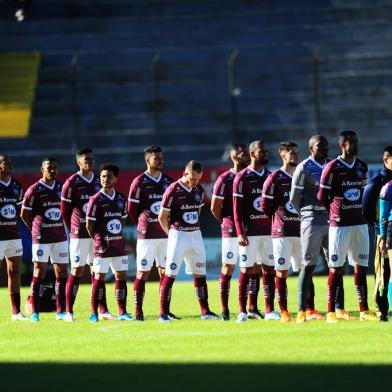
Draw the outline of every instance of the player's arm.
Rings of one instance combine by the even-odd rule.
[[[23,193],[22,189],[20,189],[20,193],[16,203],[15,209],[16,207],[16,214],[19,215],[21,214],[21,209],[23,202]]]
[[[71,225],[71,220],[73,208],[72,201],[72,189],[69,185],[69,184],[68,180],[63,186],[62,190],[60,208],[62,217],[68,231],[70,231]]]
[[[130,187],[129,195],[128,200],[128,214],[130,218],[133,223],[137,224],[139,216],[141,212],[140,203],[140,196],[142,192],[142,190],[140,184],[139,184],[137,179],[135,179],[132,183]]]
[[[243,192],[243,182],[241,178],[237,177],[234,181],[233,188],[233,216],[237,234],[238,242],[239,246],[247,246],[249,243],[249,241],[246,234],[244,221],[243,216],[244,195]]]
[[[93,238],[95,233],[95,225],[97,218],[97,207],[95,204],[93,199],[90,199],[87,209],[86,214],[86,227],[87,231],[91,238]]]
[[[220,177],[219,177],[214,185],[212,196],[211,205],[211,211],[214,217],[221,223],[222,221],[222,205],[225,197],[224,192],[224,184]]]
[[[264,183],[262,194],[261,204],[261,208],[265,214],[266,215],[271,219],[275,211],[274,210],[274,199],[275,199],[273,179],[271,174],[270,174]]]
[[[301,207],[302,193],[303,195],[305,181],[306,177],[306,173],[303,167],[299,166],[298,165],[293,175],[290,196],[290,201],[293,206],[298,213],[300,213]]]
[[[380,245],[380,249],[384,254],[386,251],[386,238],[387,232],[388,220],[392,207],[392,186],[386,183],[382,189],[380,195],[380,214],[379,218],[380,234],[382,239]]]
[[[23,206],[22,205],[21,213],[20,217],[27,228],[30,230],[32,229],[32,217],[31,210]]]
[[[128,216],[127,209],[128,209],[126,200],[125,199],[124,207],[122,213],[122,223],[124,227],[126,220],[126,219]]]
[[[29,188],[26,193],[23,199],[22,204],[20,215],[21,218],[26,227],[30,230],[32,229],[32,211],[34,203],[35,198],[33,194],[33,189]]]
[[[165,208],[161,207],[158,217],[159,222],[162,228],[167,235],[169,235],[170,223],[169,225],[170,210],[169,210]]]
[[[173,204],[174,198],[172,194],[171,193],[171,188],[169,187],[165,193],[164,193],[161,204],[161,208],[158,216],[158,220],[162,228],[167,235],[169,235],[170,226],[170,222],[169,220],[170,216],[170,212]]]
[[[317,195],[317,198],[326,209],[328,212],[330,209],[330,203],[333,197],[333,178],[334,180],[333,174],[331,171],[331,166],[328,164],[323,170],[322,172],[319,191]]]

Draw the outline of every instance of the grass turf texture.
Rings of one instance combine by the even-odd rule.
[[[198,319],[199,310],[192,283],[176,282],[173,289],[172,311],[184,319],[180,321],[162,324],[157,321],[158,303],[158,287],[156,283],[148,283],[145,299],[145,311],[146,319],[145,323],[109,321],[92,324],[88,323],[90,292],[89,285],[81,286],[75,308],[76,322],[71,324],[54,320],[54,313],[42,313],[40,323],[10,322],[9,297],[6,289],[0,290],[0,377],[10,379],[10,391],[21,390],[33,385],[40,389],[48,387],[59,391],[85,389],[103,390],[112,387],[117,390],[221,390],[267,388],[274,390],[311,389],[324,390],[341,390],[371,388],[375,380],[381,384],[387,380],[392,359],[392,323],[350,321],[331,325],[323,321],[314,321],[299,325],[295,323],[295,313],[291,323],[269,322],[252,320],[237,325],[234,312],[230,322]],[[326,277],[316,277],[316,307],[322,311],[326,310]],[[351,277],[345,277],[346,309],[355,312],[358,307]],[[218,285],[216,281],[209,281],[210,307],[216,312],[220,311]],[[296,311],[296,277],[288,279],[290,311]],[[114,313],[117,309],[114,298],[113,285],[107,285],[107,293],[110,310]],[[230,300],[232,312],[237,311],[237,284],[233,281]],[[373,288],[373,277],[368,277],[369,288]],[[26,297],[29,288],[23,288],[22,299]],[[129,310],[134,308],[129,294]],[[128,284],[130,294],[133,286]],[[374,308],[370,294],[370,305]]]

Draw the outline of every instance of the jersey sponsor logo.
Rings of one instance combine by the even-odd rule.
[[[88,203],[84,203],[82,209],[85,214],[87,213]]]
[[[106,226],[109,233],[114,234],[116,234],[115,235],[120,233],[122,229],[122,225],[119,219],[113,219],[109,221]]]
[[[234,256],[233,252],[230,251],[226,253],[228,254],[226,255],[227,259],[231,260]]]
[[[61,213],[59,208],[51,208],[47,210],[46,210],[44,214],[44,215],[47,219],[52,221],[56,221],[60,220],[61,216]]]
[[[170,268],[171,270],[175,270],[177,268],[177,264],[173,262],[173,263],[170,264]]]
[[[331,260],[334,262],[338,261],[339,258],[338,255],[334,254],[331,256]]]
[[[198,212],[194,211],[195,212],[185,212],[183,215],[183,219],[186,223],[191,224],[196,224],[198,221],[199,216]]]
[[[296,214],[297,212],[294,207],[290,201],[286,202],[285,206],[286,210],[290,212],[291,213]]]
[[[16,211],[15,207],[11,204],[7,204],[2,207],[0,211],[1,216],[7,219],[14,219],[16,216]]]
[[[281,257],[278,259],[278,264],[280,265],[284,265],[285,263],[285,258]]]
[[[256,208],[256,210],[261,212],[262,211],[261,204],[261,196],[257,197],[253,202],[253,206],[255,210]]]
[[[143,267],[147,265],[148,263],[146,259],[142,259],[140,263]]]
[[[156,202],[152,204],[151,204],[150,208],[151,212],[155,214],[156,215],[158,215],[161,207],[161,201],[158,201]]]
[[[344,192],[344,196],[346,200],[353,201],[358,201],[360,198],[361,193],[359,189],[355,188],[350,188]]]

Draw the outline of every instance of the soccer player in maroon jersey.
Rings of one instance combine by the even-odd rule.
[[[282,159],[283,163],[282,167],[272,173],[267,179],[264,184],[262,199],[262,208],[266,215],[272,218],[272,228],[273,250],[276,274],[276,278],[275,283],[279,306],[281,311],[281,321],[286,322],[291,320],[290,314],[287,307],[287,276],[290,265],[294,271],[300,271],[301,265],[300,220],[299,215],[290,202],[290,193],[293,173],[299,162],[299,152],[297,144],[290,142],[281,142],[279,149],[279,153]]]
[[[229,320],[230,316],[228,304],[231,278],[238,258],[238,247],[237,236],[235,228],[233,213],[233,184],[236,174],[245,168],[249,162],[249,154],[244,144],[233,144],[230,149],[230,157],[233,163],[233,167],[219,176],[216,181],[213,190],[211,205],[211,210],[215,218],[221,223],[222,237],[222,267],[219,281],[222,310],[222,320]]]
[[[95,162],[93,152],[89,147],[76,152],[76,162],[79,167],[79,171],[68,178],[63,185],[61,201],[61,211],[64,222],[70,233],[70,250],[71,272],[68,278],[66,289],[66,314],[63,321],[70,322],[74,321],[73,307],[79,287],[79,283],[84,271],[86,265],[89,265],[93,280],[94,273],[92,272],[93,256],[93,240],[89,235],[86,228],[86,214],[88,202],[90,198],[101,189],[99,177],[94,175],[93,171]],[[108,310],[106,300],[106,292],[104,291],[99,305],[100,311],[99,318],[105,320],[116,319]]]
[[[32,231],[32,251],[34,266],[33,276],[31,286],[31,293],[32,309],[31,322],[39,322],[39,297],[41,282],[45,278],[47,265],[49,257],[53,265],[56,279],[55,291],[56,293],[56,320],[62,320],[65,315],[65,291],[67,279],[67,266],[69,258],[68,245],[65,229],[61,214],[60,207],[62,184],[56,181],[58,170],[58,164],[56,158],[52,157],[48,157],[43,160],[41,166],[42,178],[37,182],[28,188],[24,197],[22,206],[21,217],[25,224]]]
[[[358,150],[358,139],[356,133],[352,131],[343,131],[339,137],[339,143],[341,150],[341,155],[327,164],[322,173],[318,198],[329,212],[330,223],[329,232],[329,264],[330,270],[328,280],[328,305],[327,322],[334,323],[338,321],[335,310],[335,305],[337,294],[337,287],[341,285],[343,278],[343,268],[347,255],[349,263],[354,267],[354,282],[358,297],[360,312],[360,319],[372,321],[378,319],[374,313],[369,311],[367,299],[367,286],[366,275],[369,253],[369,241],[367,224],[362,212],[362,199],[367,180],[368,165],[356,157]]]
[[[158,146],[150,146],[144,150],[144,156],[147,167],[147,170],[135,178],[131,185],[128,200],[128,213],[131,218],[137,225],[137,234],[138,232],[136,252],[137,272],[134,284],[135,319],[139,321],[144,321],[143,308],[142,309],[145,290],[145,283],[148,279],[153,264],[155,260],[161,280],[164,276],[166,259],[167,241],[167,235],[163,230],[158,220],[158,216],[160,209],[163,194],[167,188],[173,181],[170,177],[162,173],[163,162],[164,162],[162,149]],[[177,318],[172,313],[169,317]]]
[[[123,228],[125,220],[127,216],[127,206],[126,197],[122,194],[115,191],[114,187],[117,181],[119,169],[116,165],[106,163],[101,166],[100,171],[100,180],[102,189],[89,199],[86,215],[86,225],[88,233],[94,240],[94,258],[93,263],[94,281],[92,287],[92,294],[91,301],[92,313],[90,317],[90,322],[99,322],[98,309],[99,301],[104,290],[105,282],[105,278],[110,266],[115,277],[115,296],[117,301],[119,312],[118,321],[129,321],[133,320],[130,314],[128,314],[126,309],[127,293],[127,287],[126,283],[128,266],[128,253],[123,233]]]
[[[12,164],[8,156],[1,154],[0,157],[0,264],[5,257],[7,266],[8,282],[8,287],[11,300],[12,310],[11,320],[15,321],[20,320],[24,321],[29,320],[23,314],[20,309],[20,267],[22,260],[23,248],[17,223],[20,212],[20,207],[22,203],[23,194],[21,186],[15,179],[11,178]]]
[[[185,261],[187,274],[193,275],[195,292],[200,304],[202,319],[218,319],[218,316],[209,310],[206,276],[206,254],[200,229],[200,210],[204,203],[204,188],[198,184],[202,176],[203,166],[197,161],[188,162],[181,178],[169,186],[164,194],[158,219],[163,229],[168,236],[167,252],[165,274],[161,284],[160,301],[160,322],[172,321],[169,314],[172,286],[183,260]]]
[[[257,140],[252,142],[249,147],[249,152],[251,161],[249,166],[245,168],[236,175],[233,186],[233,214],[239,248],[240,266],[240,273],[238,285],[239,305],[240,311],[236,322],[245,322],[248,318],[263,319],[257,307],[257,300],[260,284],[260,273],[263,272],[263,287],[266,310],[266,320],[276,319],[278,315],[274,310],[274,265],[271,236],[271,219],[263,213],[261,206],[261,198],[263,186],[270,172],[265,169],[269,159],[267,146],[261,141]],[[248,287],[249,289],[249,310],[247,310]]]

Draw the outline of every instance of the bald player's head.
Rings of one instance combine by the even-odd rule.
[[[309,149],[313,160],[321,161],[325,160],[328,156],[329,149],[329,145],[327,140],[324,136],[320,135],[313,135],[309,140]]]
[[[259,140],[255,140],[250,143],[249,148],[249,152],[252,163],[258,166],[262,166],[267,164],[269,161],[269,156],[268,149],[264,142]]]

